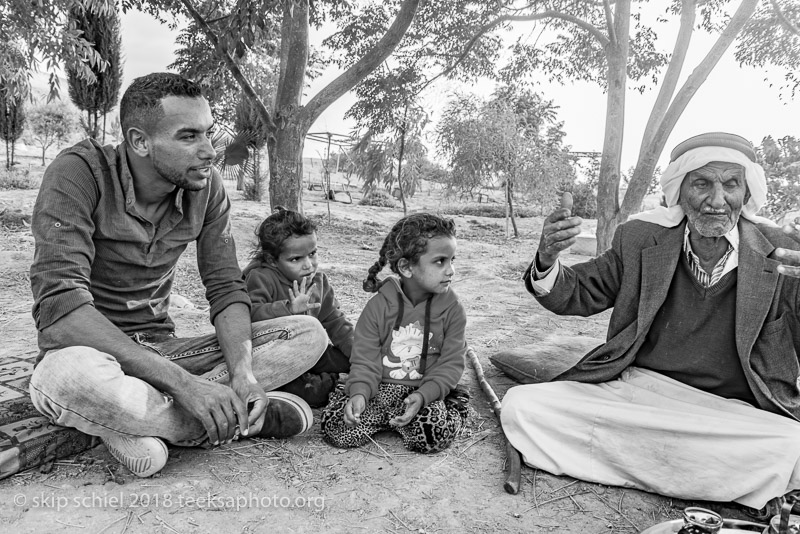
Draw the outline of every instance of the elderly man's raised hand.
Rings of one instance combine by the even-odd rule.
[[[571,193],[563,192],[561,199],[561,205],[545,219],[539,246],[537,252],[536,266],[538,270],[545,271],[553,265],[561,252],[576,242],[576,236],[580,233],[581,217],[571,217],[573,201]]]
[[[797,251],[784,248],[777,248],[774,255],[783,263],[778,268],[779,273],[788,276],[800,278],[800,251]],[[792,224],[787,224],[782,227],[783,232],[790,236],[795,241],[800,243],[800,219],[796,219]]]

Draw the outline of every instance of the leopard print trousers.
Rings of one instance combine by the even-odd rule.
[[[450,446],[459,431],[466,424],[468,413],[468,393],[466,399],[449,396],[443,401],[433,401],[423,408],[419,412],[408,424],[402,427],[389,426],[389,420],[404,413],[405,409],[404,399],[417,389],[406,385],[387,383],[381,383],[377,394],[368,402],[359,424],[353,427],[346,425],[344,421],[344,411],[348,398],[344,391],[344,386],[340,384],[330,397],[329,403],[322,413],[321,427],[325,440],[336,447],[345,448],[359,447],[369,442],[372,436],[380,431],[391,430],[396,431],[401,435],[405,447],[413,452],[430,453],[443,450]]]

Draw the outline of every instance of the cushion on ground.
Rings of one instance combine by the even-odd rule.
[[[13,475],[21,471],[40,466],[85,450],[90,448],[92,437],[75,430],[57,426],[51,423],[34,408],[28,394],[28,385],[37,353],[33,353],[20,357],[5,357],[0,360],[0,479]]]
[[[544,339],[536,343],[503,350],[488,357],[492,364],[514,380],[524,384],[531,384],[549,381],[574,366],[589,352],[596,347],[604,343],[603,339],[576,335],[550,334]]]

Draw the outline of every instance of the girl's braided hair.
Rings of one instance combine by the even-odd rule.
[[[456,238],[456,226],[452,219],[444,218],[428,213],[419,213],[407,216],[399,220],[393,227],[385,239],[379,254],[379,260],[369,269],[367,277],[363,283],[363,289],[368,292],[376,292],[380,285],[376,275],[388,264],[394,273],[399,274],[398,264],[399,260],[404,258],[412,264],[418,262],[421,256],[425,253],[429,239],[442,236]]]
[[[272,213],[260,223],[255,232],[259,244],[251,253],[251,258],[267,261],[279,259],[283,244],[289,237],[309,235],[316,232],[317,228],[315,223],[298,212],[288,210],[281,206],[276,206]]]

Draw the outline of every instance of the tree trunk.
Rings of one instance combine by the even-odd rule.
[[[722,56],[733,42],[755,10],[758,0],[744,0],[707,54],[694,70],[672,100],[672,91],[663,98],[661,92],[647,125],[644,138],[647,142],[643,142],[634,172],[620,210],[619,223],[624,222],[631,215],[638,212],[643,201],[654,172],[657,161],[665,147],[667,139],[691,99],[706,80]],[[683,65],[682,57],[676,62],[676,54],[688,46],[692,26],[695,18],[682,13],[681,18],[681,29],[665,80],[669,80],[673,88],[677,84],[671,81],[677,78]],[[695,6],[693,1],[685,0],[683,8],[695,10]],[[665,108],[659,117],[659,106]],[[689,29],[689,35],[683,30],[686,25]],[[672,72],[674,66],[676,71]]]
[[[606,46],[608,92],[607,97],[607,109],[603,149],[601,157],[597,202],[597,255],[610,247],[614,232],[618,223],[620,170],[624,128],[625,96],[627,81],[626,67],[629,50],[630,0],[623,0],[615,3],[616,10],[614,14],[613,27],[609,29],[609,35],[614,36]]]
[[[513,195],[512,191],[513,187],[513,180],[507,178],[506,193],[507,191],[506,197],[509,213],[509,217],[511,221],[514,233],[514,237],[517,238],[519,237],[519,233],[517,225],[515,219],[513,203]]]
[[[241,165],[238,173],[236,185],[236,190],[241,192],[244,188],[245,170],[245,166]]]
[[[42,149],[42,166],[45,166],[46,164],[45,156],[46,152],[46,148],[43,144]]]
[[[279,77],[275,105],[275,115],[276,130],[268,141],[270,169],[270,181],[269,190],[271,207],[281,206],[302,213],[302,152],[305,136],[310,125],[300,113],[309,49],[309,0],[285,1],[281,31],[281,56]]]
[[[400,193],[400,197],[403,207],[404,218],[407,215],[407,205],[405,197],[403,181],[402,180],[402,168],[405,149],[406,127],[406,121],[408,108],[408,104],[406,102],[402,126],[400,130],[400,142],[398,164],[398,172],[397,176],[398,182],[398,186]]]
[[[270,170],[269,192],[271,209],[280,206],[303,213],[302,200],[303,189],[302,184],[302,155],[304,143],[304,137],[308,127],[292,123],[278,130],[274,138],[268,143],[268,155]]]
[[[420,0],[403,0],[395,20],[380,41],[353,65],[314,96],[305,107],[299,106],[305,83],[305,72],[308,56],[308,0],[296,0],[285,4],[281,35],[281,68],[276,96],[275,115],[276,129],[273,142],[268,144],[270,167],[270,200],[272,207],[279,205],[302,212],[302,151],[305,134],[317,118],[334,102],[358,84],[385,60],[397,46],[411,23],[417,10]],[[293,147],[288,146],[289,139],[297,144]]]
[[[261,167],[260,163],[261,157],[260,152],[256,146],[253,150],[254,166],[254,201],[261,202],[263,198],[263,182],[261,172]]]

